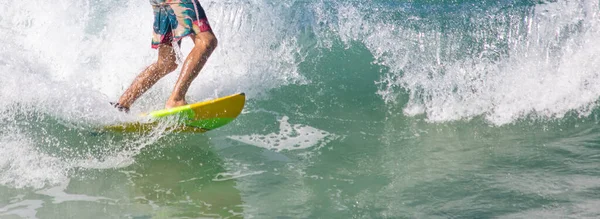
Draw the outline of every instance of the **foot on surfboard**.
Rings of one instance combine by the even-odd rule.
[[[130,109],[127,107],[123,106],[118,103],[110,102],[111,105],[117,109],[122,112],[129,113]]]

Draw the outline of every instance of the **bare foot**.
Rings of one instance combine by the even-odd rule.
[[[183,99],[181,100],[177,100],[179,101],[173,100],[168,100],[165,106],[166,109],[174,108],[177,107],[187,105],[187,102]]]
[[[118,110],[122,112],[129,113],[130,110],[129,107],[122,105],[117,102],[118,103],[112,102],[109,103]]]

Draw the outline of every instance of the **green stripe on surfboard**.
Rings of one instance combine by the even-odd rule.
[[[211,119],[191,121],[183,121],[184,124],[188,126],[197,127],[210,130],[223,126],[229,123],[235,119],[236,118],[215,118]]]
[[[180,118],[184,118],[193,119],[195,115],[195,112],[191,109],[190,105],[184,105],[186,106],[182,106],[169,109],[165,109],[152,112],[148,115],[154,118],[159,118],[176,115],[180,117]]]

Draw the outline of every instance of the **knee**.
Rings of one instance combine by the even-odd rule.
[[[217,45],[218,47],[218,42],[217,38],[213,35],[213,37],[209,40],[208,45],[208,47],[212,49],[212,50],[216,49]]]
[[[202,34],[196,41],[196,45],[201,47],[206,50],[213,51],[218,45],[218,41],[216,37],[213,33],[209,32],[205,32],[205,34]]]
[[[175,57],[171,57],[166,59],[160,60],[158,60],[157,64],[158,64],[165,74],[167,74],[176,70],[178,66],[177,62]]]

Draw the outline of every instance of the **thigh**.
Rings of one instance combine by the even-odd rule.
[[[158,62],[161,63],[171,64],[176,62],[176,55],[175,51],[173,47],[170,43],[163,43],[158,46]]]

